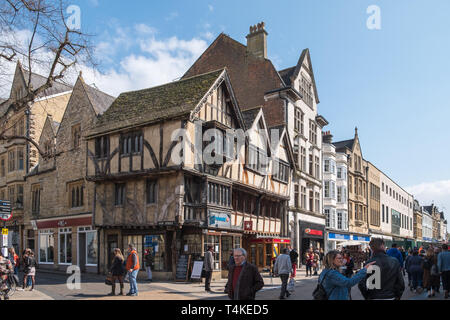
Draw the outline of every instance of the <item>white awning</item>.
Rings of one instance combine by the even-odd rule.
[[[349,246],[355,246],[362,245],[362,242],[358,241],[350,240],[351,241],[347,241],[337,244],[340,246],[344,246],[342,247]]]

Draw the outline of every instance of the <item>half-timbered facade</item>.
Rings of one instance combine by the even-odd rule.
[[[173,278],[176,262],[180,254],[190,254],[192,261],[201,258],[208,246],[214,246],[214,277],[224,276],[231,249],[251,242],[256,236],[277,237],[286,236],[283,227],[286,201],[289,197],[290,151],[283,132],[275,149],[271,150],[269,134],[261,111],[252,119],[244,118],[235,99],[227,71],[221,69],[157,87],[121,94],[87,135],[87,180],[95,182],[94,224],[100,231],[100,268],[103,273],[111,260],[111,250],[115,247],[126,248],[129,243],[135,244],[142,263],[144,254],[154,255],[154,277]],[[282,172],[271,173],[272,167],[271,155],[275,155]],[[248,128],[266,138],[244,134]]]

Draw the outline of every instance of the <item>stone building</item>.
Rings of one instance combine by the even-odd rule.
[[[87,151],[81,135],[94,124],[95,119],[105,111],[112,103],[114,98],[86,84],[80,74],[75,84],[67,106],[62,117],[58,121],[48,115],[40,137],[39,144],[46,152],[46,156],[40,158],[37,164],[26,177],[25,191],[27,195],[24,208],[26,241],[27,246],[35,250],[37,263],[41,269],[45,269],[65,271],[68,266],[73,265],[79,266],[82,272],[97,272],[98,258],[98,241],[97,232],[93,225],[92,211],[94,198],[94,184],[85,179],[86,171]]]
[[[36,89],[40,87],[47,81],[46,77],[26,71],[18,61],[16,67],[9,98],[0,105],[0,130],[8,136],[18,136],[30,139],[37,143],[40,137],[48,115],[52,117],[54,121],[60,122],[72,91],[72,87],[59,82],[54,82],[52,87],[39,94],[34,101],[19,109],[14,106],[14,102],[24,97],[29,88]],[[25,191],[25,177],[38,162],[39,154],[36,147],[30,142],[21,137],[7,141],[0,141],[0,200],[10,200],[13,212],[13,218],[6,223],[9,230],[9,245],[15,248],[18,253],[30,244],[34,248],[33,242],[27,243],[25,239],[28,235],[24,231],[24,203],[27,198]]]
[[[105,272],[112,259],[111,250],[116,247],[126,249],[130,242],[136,246],[143,267],[144,254],[152,254],[154,258],[154,278],[173,279],[177,262],[181,254],[189,254],[192,260],[201,259],[208,246],[214,247],[214,278],[226,277],[226,266],[231,248],[243,246],[248,249],[249,259],[261,268],[270,266],[273,251],[284,247],[287,234],[286,222],[292,161],[292,150],[286,129],[280,127],[276,134],[271,134],[262,107],[241,112],[234,89],[227,69],[221,69],[181,79],[175,82],[153,88],[121,94],[86,135],[88,158],[86,180],[94,182],[93,224],[99,231],[100,255],[100,272]],[[248,131],[247,138],[225,139],[227,132],[233,129]]]
[[[322,146],[323,150],[323,202],[324,212],[326,219],[326,232],[325,243],[326,241],[325,251],[333,250],[337,249],[338,245],[343,242],[350,240],[350,234],[348,230],[348,195],[347,174],[348,170],[347,155],[343,153],[337,153],[335,147],[332,143],[332,135],[328,132],[323,132],[322,135],[323,142]]]
[[[351,240],[360,242],[363,246],[367,246],[370,241],[368,209],[368,191],[367,187],[368,181],[368,168],[363,158],[362,152],[358,135],[358,131],[356,127],[354,139],[343,141],[333,143],[337,152],[345,153],[348,157],[348,188],[349,194],[348,201],[349,223],[349,230],[352,234]]]
[[[413,233],[413,237],[418,244],[422,242],[423,240],[422,225],[423,217],[422,210],[418,201],[414,199],[413,208],[413,215],[414,213],[413,222],[413,226],[414,228]]]
[[[201,56],[188,71],[184,76],[191,76],[226,66],[236,90],[236,97],[243,111],[262,106],[269,127],[286,126],[294,149],[294,155],[298,170],[293,175],[294,187],[290,190],[289,217],[289,231],[291,238],[292,246],[303,252],[310,247],[324,247],[325,220],[322,210],[322,180],[321,131],[324,126],[328,124],[324,118],[318,115],[317,108],[319,101],[309,50],[303,50],[296,65],[283,70],[277,71],[268,57],[267,38],[268,34],[264,27],[264,23],[250,27],[246,46],[225,35],[221,34]]]
[[[381,171],[374,165],[371,162],[367,161],[366,162],[368,169],[368,182],[367,186],[368,190],[367,192],[368,196],[369,232],[372,237],[376,237],[383,238],[381,227],[381,201],[380,203],[381,195],[380,193],[381,189]]]

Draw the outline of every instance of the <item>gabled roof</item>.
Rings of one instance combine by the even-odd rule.
[[[270,60],[256,57],[247,51],[247,47],[226,35],[221,33],[197,60],[189,69],[182,78],[185,78],[226,67],[240,108],[242,110],[252,109],[263,105],[264,111],[267,116],[267,121],[269,126],[284,124],[285,120],[284,113],[284,102],[280,99],[265,101],[264,97],[265,93],[278,88],[284,87],[284,83]]]
[[[295,66],[279,71],[278,71],[286,86],[291,86],[292,83],[291,78],[294,73],[296,69],[296,66]]]
[[[336,150],[336,151],[340,151],[345,148],[348,148],[350,151],[353,150],[353,147],[355,139],[350,139],[352,140],[348,140],[337,142],[331,143],[335,146]]]
[[[93,107],[96,114],[96,115],[100,115],[104,113],[112,104],[116,98],[105,93],[93,87],[86,84],[82,81],[85,91]]]
[[[242,111],[243,118],[244,122],[246,128],[249,129],[251,128],[255,120],[262,108],[263,107],[257,107],[259,108],[249,109],[251,110]]]
[[[70,86],[61,82],[55,81],[51,87],[47,89],[42,93],[37,96],[40,97],[50,96],[70,91],[72,90],[72,86]],[[35,73],[31,73],[31,80],[30,84],[34,90],[40,87],[46,83],[47,79],[46,77],[40,75]],[[22,68],[25,82],[25,85],[29,84],[28,83],[29,72],[27,70],[23,69]]]
[[[178,81],[147,89],[123,93],[119,96],[107,110],[98,119],[95,125],[88,133],[89,136],[111,131],[178,117],[187,115],[194,110],[201,100],[211,88],[225,70],[221,69],[215,71],[193,77],[183,79]]]

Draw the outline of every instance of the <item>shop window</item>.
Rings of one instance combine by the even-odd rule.
[[[43,231],[39,231],[39,263],[53,263],[54,261],[54,251],[55,241],[53,233],[51,230],[41,230]]]
[[[214,270],[219,270],[220,265],[219,262],[220,244],[220,240],[219,236],[214,236],[208,235],[207,237],[206,235],[206,240],[204,246],[204,252],[206,252],[209,246],[213,247]]]
[[[60,228],[59,231],[59,264],[71,264],[72,262],[72,229],[70,228]]]
[[[192,260],[199,259],[202,255],[202,249],[201,245],[202,241],[202,235],[200,234],[190,234],[188,235],[184,235],[183,238],[183,253],[192,255]]]
[[[89,265],[93,265],[91,266],[97,265],[98,257],[97,250],[98,246],[97,231],[91,229],[93,228],[89,227],[80,227],[79,229],[79,233],[83,233],[83,231],[86,235],[86,264]]]
[[[143,248],[144,250],[143,255],[146,253],[153,255],[154,271],[165,271],[165,246],[164,235],[148,235],[144,237],[144,241]],[[201,246],[200,244],[200,249],[201,251]],[[201,240],[200,243],[201,244]]]

